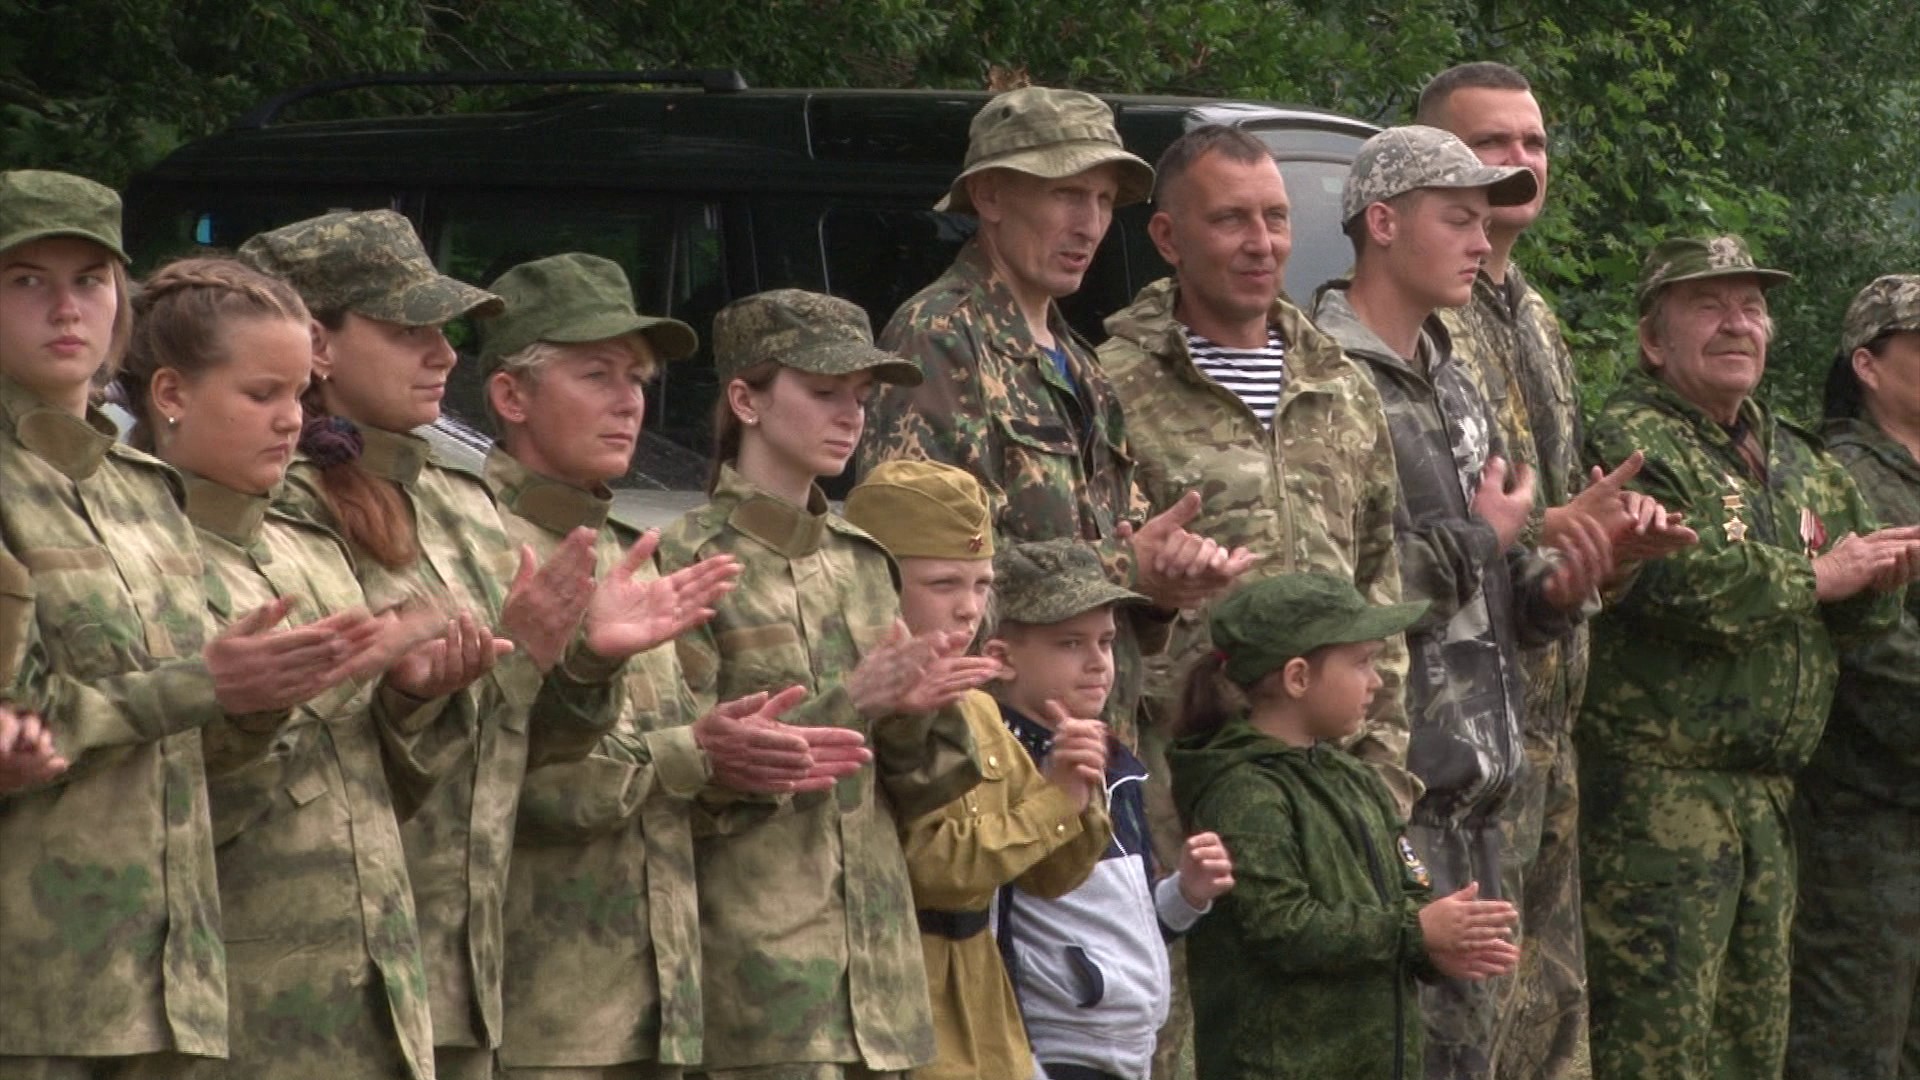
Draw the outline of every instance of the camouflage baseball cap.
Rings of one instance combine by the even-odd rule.
[[[1438,128],[1421,125],[1408,125],[1384,129],[1362,145],[1350,168],[1342,193],[1342,223],[1350,222],[1369,206],[1418,189],[1486,189],[1491,206],[1513,206],[1528,203],[1538,191],[1538,180],[1530,170],[1519,167],[1494,167],[1483,164],[1458,136]]]
[[[1730,234],[1713,237],[1668,239],[1657,244],[1646,258],[1636,296],[1640,314],[1644,315],[1650,310],[1652,300],[1662,288],[1683,281],[1743,275],[1755,277],[1763,289],[1792,280],[1792,275],[1783,271],[1756,267],[1745,243],[1739,236]]]
[[[987,560],[996,555],[986,493],[972,473],[946,464],[924,460],[896,459],[878,465],[846,496],[843,517],[879,541],[896,558]]]
[[[767,361],[816,374],[836,375],[871,369],[878,381],[916,387],[924,377],[918,363],[877,348],[873,343],[869,318],[862,308],[842,298],[796,289],[780,289],[755,294],[730,303],[714,316],[713,345],[717,375],[723,384],[756,365]]]
[[[1000,551],[995,558],[995,588],[1000,619],[1039,626],[1061,622],[1096,608],[1114,604],[1142,604],[1148,602],[1145,597],[1110,582],[1094,548],[1070,537],[1044,541],[1021,543]]]
[[[86,178],[60,172],[41,170],[0,171],[0,251],[6,251],[32,241],[50,237],[72,237],[91,241],[108,249],[123,263],[129,260],[122,246],[121,200],[112,189]]]
[[[1885,275],[1874,280],[1855,297],[1847,310],[1842,329],[1841,354],[1847,356],[1884,333],[1895,331],[1920,331],[1920,275]]]
[[[1100,99],[1085,92],[1028,86],[995,96],[977,113],[970,124],[968,148],[962,171],[933,209],[961,213],[975,212],[965,185],[965,178],[988,169],[1003,168],[1049,179],[1069,177],[1110,162],[1120,164],[1116,207],[1146,200],[1153,185],[1153,170],[1146,161],[1125,150],[1114,123],[1112,109]]]
[[[1249,688],[1270,672],[1323,646],[1380,640],[1403,631],[1428,611],[1429,601],[1380,606],[1370,605],[1348,580],[1322,573],[1291,573],[1264,579],[1239,589],[1215,606],[1208,620],[1213,647],[1223,658],[1223,671],[1234,684]]]
[[[348,310],[367,317],[408,326],[436,326],[466,313],[486,314],[502,307],[499,297],[437,272],[408,219],[390,210],[333,212],[258,234],[243,243],[237,255],[254,268],[289,281],[313,311]]]
[[[583,253],[565,253],[527,262],[509,269],[488,287],[505,302],[503,311],[477,322],[482,369],[490,371],[502,360],[538,342],[566,344],[604,341],[637,332],[644,336],[663,363],[688,358],[698,349],[698,337],[689,325],[673,319],[637,313],[628,280],[620,265],[608,259]]]

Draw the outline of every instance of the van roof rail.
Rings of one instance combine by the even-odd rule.
[[[735,69],[661,69],[634,71],[605,70],[508,72],[403,72],[354,75],[314,82],[278,94],[238,118],[230,127],[237,130],[264,128],[274,122],[286,108],[298,102],[347,90],[373,87],[450,85],[455,86],[604,84],[657,84],[697,86],[710,93],[733,93],[749,88],[743,76]]]

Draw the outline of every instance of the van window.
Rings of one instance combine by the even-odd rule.
[[[398,194],[385,188],[289,188],[264,195],[255,189],[239,190],[217,187],[195,189],[192,193],[152,192],[138,217],[129,216],[127,238],[136,273],[145,273],[167,259],[209,249],[232,251],[255,234],[335,210],[398,209]]]

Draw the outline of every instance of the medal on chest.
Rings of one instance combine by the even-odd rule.
[[[1730,492],[1721,498],[1723,507],[1728,512],[1729,518],[1724,527],[1727,538],[1730,543],[1744,543],[1748,530],[1748,526],[1739,515],[1745,508],[1743,497],[1740,492],[1738,480],[1731,474],[1723,474],[1723,481]]]
[[[1403,835],[1398,838],[1398,850],[1403,863],[1413,880],[1421,887],[1426,888],[1431,886],[1430,875],[1408,838]]]
[[[1805,546],[1805,552],[1810,558],[1818,555],[1826,545],[1828,536],[1821,518],[1810,508],[1803,508],[1801,512],[1800,535]]]

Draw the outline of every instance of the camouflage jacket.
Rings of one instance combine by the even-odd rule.
[[[855,709],[841,681],[863,654],[888,638],[899,611],[892,563],[878,543],[831,513],[817,488],[805,510],[754,487],[727,464],[709,501],[666,529],[658,556],[664,573],[710,555],[728,552],[744,564],[737,588],[720,602],[716,618],[676,642],[683,672],[700,706],[800,684],[810,695],[784,718],[795,724],[834,724],[866,731],[876,762],[827,793],[797,797],[780,813],[740,833],[695,839],[702,944],[706,1067],[714,1070],[805,1062],[862,1062],[872,1071],[905,1070],[931,1061],[934,1049],[924,969],[898,824],[954,800],[982,778],[965,721],[957,709],[867,722]]]
[[[1202,515],[1190,528],[1227,546],[1246,546],[1261,557],[1248,579],[1315,569],[1349,579],[1375,605],[1400,602],[1400,562],[1394,544],[1394,511],[1399,498],[1390,435],[1378,394],[1369,378],[1291,302],[1277,298],[1268,319],[1287,343],[1287,375],[1270,430],[1236,394],[1202,374],[1191,357],[1185,328],[1174,317],[1178,290],[1170,277],[1145,287],[1131,306],[1107,318],[1108,339],[1098,355],[1126,412],[1138,486],[1154,513],[1166,509],[1190,490],[1203,495]],[[1404,770],[1408,736],[1404,691],[1407,663],[1404,639],[1396,634],[1378,662],[1383,681],[1365,729],[1349,748],[1382,769],[1389,784],[1410,805],[1419,787]],[[1166,722],[1177,712],[1180,678],[1194,658],[1209,650],[1205,611],[1187,611],[1177,620],[1167,657],[1150,662],[1149,702]]]
[[[1495,283],[1483,270],[1476,279],[1470,304],[1439,312],[1451,339],[1453,353],[1476,378],[1490,407],[1510,462],[1527,465],[1536,475],[1535,510],[1520,540],[1528,545],[1538,542],[1545,509],[1565,504],[1586,485],[1582,460],[1583,424],[1573,362],[1555,315],[1542,296],[1526,282],[1518,267],[1509,263],[1505,284]],[[1583,622],[1564,638],[1547,641],[1523,650],[1521,659],[1527,684],[1522,725],[1531,732],[1569,733],[1584,690],[1589,653],[1589,627]]]
[[[701,1052],[700,952],[689,800],[706,785],[711,771],[688,726],[697,717],[672,648],[663,646],[630,659],[622,676],[623,704],[616,727],[586,759],[529,769],[522,794],[506,901],[505,1037],[500,1060],[510,1068],[602,1066],[649,1060],[693,1065]],[[545,557],[577,526],[597,529],[599,566],[603,574],[623,555],[623,540],[607,517],[612,496],[541,478],[497,446],[486,460],[485,479],[500,504],[510,539]]]
[[[1828,727],[1810,768],[1838,783],[1900,806],[1920,810],[1920,589],[1909,585],[1900,623],[1890,634],[1847,650],[1842,657],[1839,681]],[[1881,524],[1888,526],[1920,526],[1920,463],[1908,449],[1867,420],[1830,420],[1824,430],[1829,452],[1847,468],[1869,508]]]
[[[1428,876],[1404,835],[1402,817],[1378,777],[1339,754],[1287,745],[1237,719],[1206,736],[1184,739],[1170,752],[1176,798],[1191,829],[1216,831],[1234,858],[1235,885],[1187,938],[1196,1023],[1195,1046],[1200,1076],[1235,1080],[1420,1076],[1421,1030],[1414,979],[1433,975],[1417,913],[1431,899]]]
[[[577,651],[543,680],[531,661],[518,651],[502,658],[491,674],[448,700],[453,729],[466,733],[459,759],[402,828],[429,980],[435,1045],[498,1047],[501,1037],[502,907],[520,790],[528,763],[579,758],[588,754],[615,719],[615,702],[607,682],[612,670],[585,663]],[[362,428],[365,449],[355,466],[399,486],[416,521],[421,557],[405,571],[390,571],[370,558],[358,559],[363,589],[376,604],[425,592],[471,609],[496,626],[518,559],[495,503],[480,478],[430,461],[428,443],[416,436]],[[307,459],[297,457],[281,490],[285,508],[298,517],[335,527],[318,492],[317,470]],[[537,696],[541,723],[529,725]]]
[[[1429,319],[1420,342],[1425,372],[1400,358],[1357,318],[1347,300],[1344,281],[1326,285],[1316,303],[1315,320],[1376,382],[1391,432],[1401,495],[1395,518],[1405,597],[1431,602],[1429,613],[1406,634],[1411,664],[1406,698],[1413,733],[1408,765],[1427,787],[1413,814],[1415,824],[1439,825],[1498,812],[1525,764],[1518,718],[1525,692],[1518,664],[1518,649],[1564,634],[1574,619],[1546,602],[1542,588],[1550,567],[1544,558],[1519,545],[1502,552],[1492,527],[1470,512],[1470,496],[1488,457],[1502,451],[1498,431],[1472,377],[1451,353],[1449,339],[1437,319]]]
[[[1595,622],[1592,676],[1577,738],[1583,756],[1638,764],[1789,775],[1806,764],[1823,732],[1838,672],[1837,645],[1864,643],[1888,632],[1899,617],[1900,598],[1870,590],[1839,604],[1817,603],[1811,558],[1850,532],[1871,532],[1874,520],[1844,468],[1822,450],[1816,438],[1780,421],[1752,398],[1741,409],[1766,462],[1766,477],[1755,477],[1725,430],[1653,376],[1637,371],[1613,394],[1588,428],[1588,459],[1615,462],[1638,447],[1647,462],[1632,485],[1682,513],[1701,538],[1697,546],[1648,564]]]
[[[0,541],[31,577],[14,583],[4,611],[20,657],[0,696],[45,716],[59,749],[74,765],[50,787],[0,798],[0,1055],[119,1056],[167,1050],[218,1057],[227,1051],[226,981],[200,729],[221,716],[201,653],[210,629],[193,529],[179,507],[179,480],[164,464],[114,442],[112,423],[94,412],[84,421],[42,403],[17,383],[0,376]]]
[[[919,361],[927,377],[920,387],[879,386],[868,407],[868,421],[857,459],[861,472],[894,458],[935,460],[962,468],[976,476],[988,495],[1000,544],[1073,537],[1095,544],[1116,583],[1130,584],[1133,572],[1130,546],[1114,539],[1118,522],[1139,517],[1145,506],[1136,493],[1122,407],[1088,346],[1073,333],[1055,306],[1049,308],[1049,327],[1074,376],[1070,383],[1031,336],[1009,290],[996,279],[977,240],[969,242],[946,273],[901,306],[878,337],[879,346]],[[1166,620],[1143,608],[1123,622],[1115,645],[1116,679],[1105,717],[1130,744],[1144,680],[1143,657],[1165,648]]]
[[[229,1075],[251,1077],[382,1070],[419,1079],[434,1075],[427,984],[394,801],[389,788],[379,723],[390,738],[404,743],[415,711],[399,716],[386,707],[399,699],[383,695],[376,711],[374,679],[340,686],[301,706],[264,757],[231,769],[209,768],[209,791],[231,992]],[[363,592],[341,541],[320,527],[269,511],[266,497],[249,496],[196,477],[186,477],[186,508],[205,556],[208,605],[222,627],[281,595],[301,599],[288,623],[296,625],[364,605]]]

